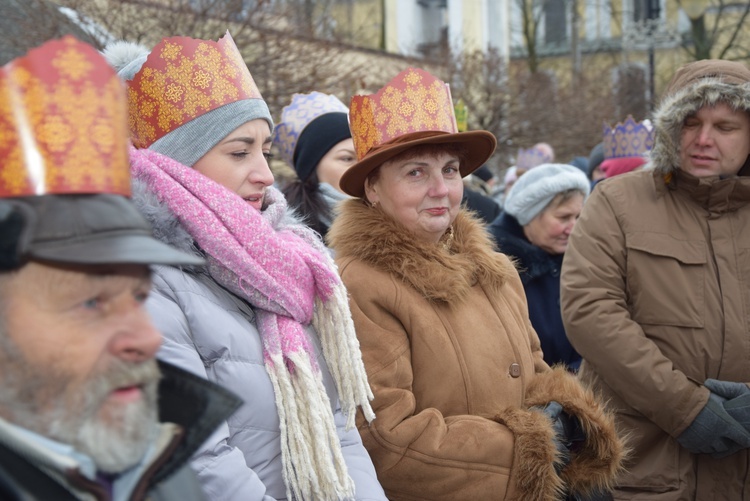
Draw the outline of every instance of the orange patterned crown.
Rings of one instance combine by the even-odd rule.
[[[126,107],[124,87],[114,71],[94,48],[69,36],[51,41],[0,68],[0,198],[48,194],[103,193],[130,195],[130,180],[127,148]]]
[[[165,135],[186,123],[210,111],[230,103],[246,99],[263,99],[229,32],[217,42],[181,37],[165,38],[152,50],[142,67],[132,80],[128,81],[129,125],[134,144],[140,148],[146,148]]]
[[[458,133],[450,90],[447,84],[422,69],[409,68],[400,73],[384,87],[374,94],[354,96],[351,101],[350,110],[350,120],[352,133],[358,160],[362,159],[371,149],[409,133],[431,131],[450,133]]]

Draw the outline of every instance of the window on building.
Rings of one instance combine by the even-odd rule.
[[[421,41],[418,45],[419,52],[428,57],[437,55],[447,47],[448,30],[447,21],[447,0],[417,0],[417,4],[420,8],[420,24],[422,28]]]
[[[637,22],[652,19],[658,19],[660,16],[661,7],[660,0],[633,0],[633,20]]]
[[[630,114],[637,117],[647,116],[649,111],[648,90],[648,75],[645,68],[641,65],[635,64],[626,64],[620,66],[615,70],[614,79],[615,98],[618,115],[623,116]]]
[[[564,43],[567,39],[567,21],[566,2],[558,0],[548,0],[543,3],[544,21],[544,40],[545,44],[559,44]]]

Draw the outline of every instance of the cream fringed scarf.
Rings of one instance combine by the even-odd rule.
[[[342,408],[346,414],[348,428],[354,427],[356,407],[360,406],[369,422],[375,417],[369,403],[373,397],[368,384],[348,305],[347,293],[326,250],[315,234],[303,225],[280,227],[287,209],[282,195],[272,187],[266,191],[266,208],[261,214],[238,196],[192,169],[156,152],[130,148],[131,164],[134,177],[144,182],[179,220],[207,256],[209,274],[213,279],[250,303],[256,312],[258,329],[263,341],[265,365],[274,388],[281,428],[281,446],[288,499],[305,500],[333,500],[354,497],[354,486],[344,462],[330,404],[305,326],[312,324],[320,337],[324,355],[338,390]]]

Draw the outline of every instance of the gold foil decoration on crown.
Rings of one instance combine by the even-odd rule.
[[[127,113],[124,87],[114,71],[94,48],[70,36],[46,43],[0,68],[0,197],[10,197],[53,194],[109,193],[130,196],[130,182],[127,146]]]
[[[134,145],[140,148],[146,148],[165,135],[186,123],[210,111],[230,103],[246,99],[263,99],[229,32],[216,42],[185,37],[167,37],[154,47],[143,66],[132,80],[128,81],[129,125]]]
[[[385,86],[374,94],[354,96],[351,101],[350,110],[350,123],[357,157],[360,161],[371,149],[393,140],[408,133],[432,131],[451,133],[458,133],[449,86],[423,69],[409,68],[400,73]]]

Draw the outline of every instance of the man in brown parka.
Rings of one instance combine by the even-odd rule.
[[[625,474],[619,479],[615,499],[662,500],[750,500],[750,362],[750,98],[750,70],[740,63],[713,60],[690,63],[677,70],[654,117],[656,136],[648,169],[623,175],[600,184],[589,199],[571,237],[562,268],[561,299],[565,329],[574,347],[585,358],[580,374],[609,401],[621,431],[629,435],[632,454]]]

